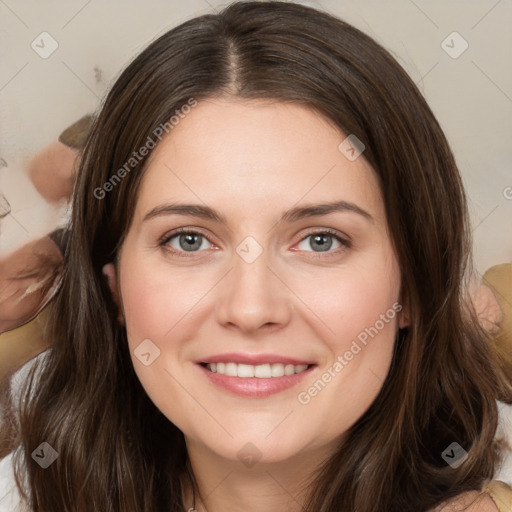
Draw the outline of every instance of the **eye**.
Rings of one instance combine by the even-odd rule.
[[[197,231],[184,229],[179,229],[170,234],[166,234],[162,239],[159,244],[178,256],[188,257],[186,253],[195,253],[202,249],[206,249],[205,242],[211,244],[204,234]]]
[[[326,229],[323,230],[312,232],[302,239],[297,246],[301,250],[308,252],[308,249],[312,249],[312,252],[320,253],[324,252],[335,253],[339,252],[337,249],[343,250],[351,247],[350,241],[340,236],[337,232]],[[334,250],[332,250],[334,244]]]
[[[160,240],[159,245],[179,257],[187,257],[204,249],[208,249],[208,244],[213,245],[205,235],[198,231],[190,229],[181,228],[166,235]],[[328,229],[323,229],[312,232],[302,239],[297,246],[301,251],[319,253],[337,254],[339,252],[351,247],[351,242],[336,232]]]

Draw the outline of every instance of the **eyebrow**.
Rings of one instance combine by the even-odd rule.
[[[291,223],[306,218],[340,212],[345,212],[358,214],[372,223],[375,219],[365,210],[353,203],[341,200],[339,201],[309,205],[300,207],[295,207],[284,212],[278,223]],[[222,224],[227,225],[227,218],[209,206],[197,204],[162,204],[150,210],[143,218],[143,222],[147,221],[155,217],[173,214],[191,216],[213,221]]]

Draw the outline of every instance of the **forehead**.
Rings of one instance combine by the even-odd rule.
[[[265,100],[247,100],[236,98],[213,98],[203,100],[179,121],[151,154],[139,192],[136,210],[139,216],[146,210],[161,202],[188,200],[210,204],[226,209],[237,207],[242,214],[253,215],[258,208],[271,208],[303,202],[348,199],[359,202],[378,216],[382,211],[382,201],[375,172],[364,158],[360,157],[351,162],[338,147],[348,136],[322,115],[311,108],[296,104]]]

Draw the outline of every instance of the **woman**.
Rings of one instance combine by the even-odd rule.
[[[464,272],[468,265],[470,246],[465,199],[457,168],[445,137],[417,88],[387,52],[358,30],[322,12],[285,2],[245,2],[233,4],[220,13],[190,20],[157,39],[130,64],[113,87],[94,124],[81,157],[61,288],[51,307],[53,348],[34,370],[20,413],[19,477],[28,476],[27,495],[33,511],[166,511],[303,510],[323,512],[498,510],[488,493],[480,492],[492,477],[499,458],[495,437],[498,399],[511,403],[512,394],[472,309],[466,305]]]

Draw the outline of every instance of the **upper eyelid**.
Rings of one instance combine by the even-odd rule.
[[[210,236],[206,234],[199,228],[177,228],[176,230],[172,230],[163,235],[160,239],[161,242],[165,242],[179,235],[186,234],[198,234],[202,236],[212,243],[215,243],[210,240]]]

